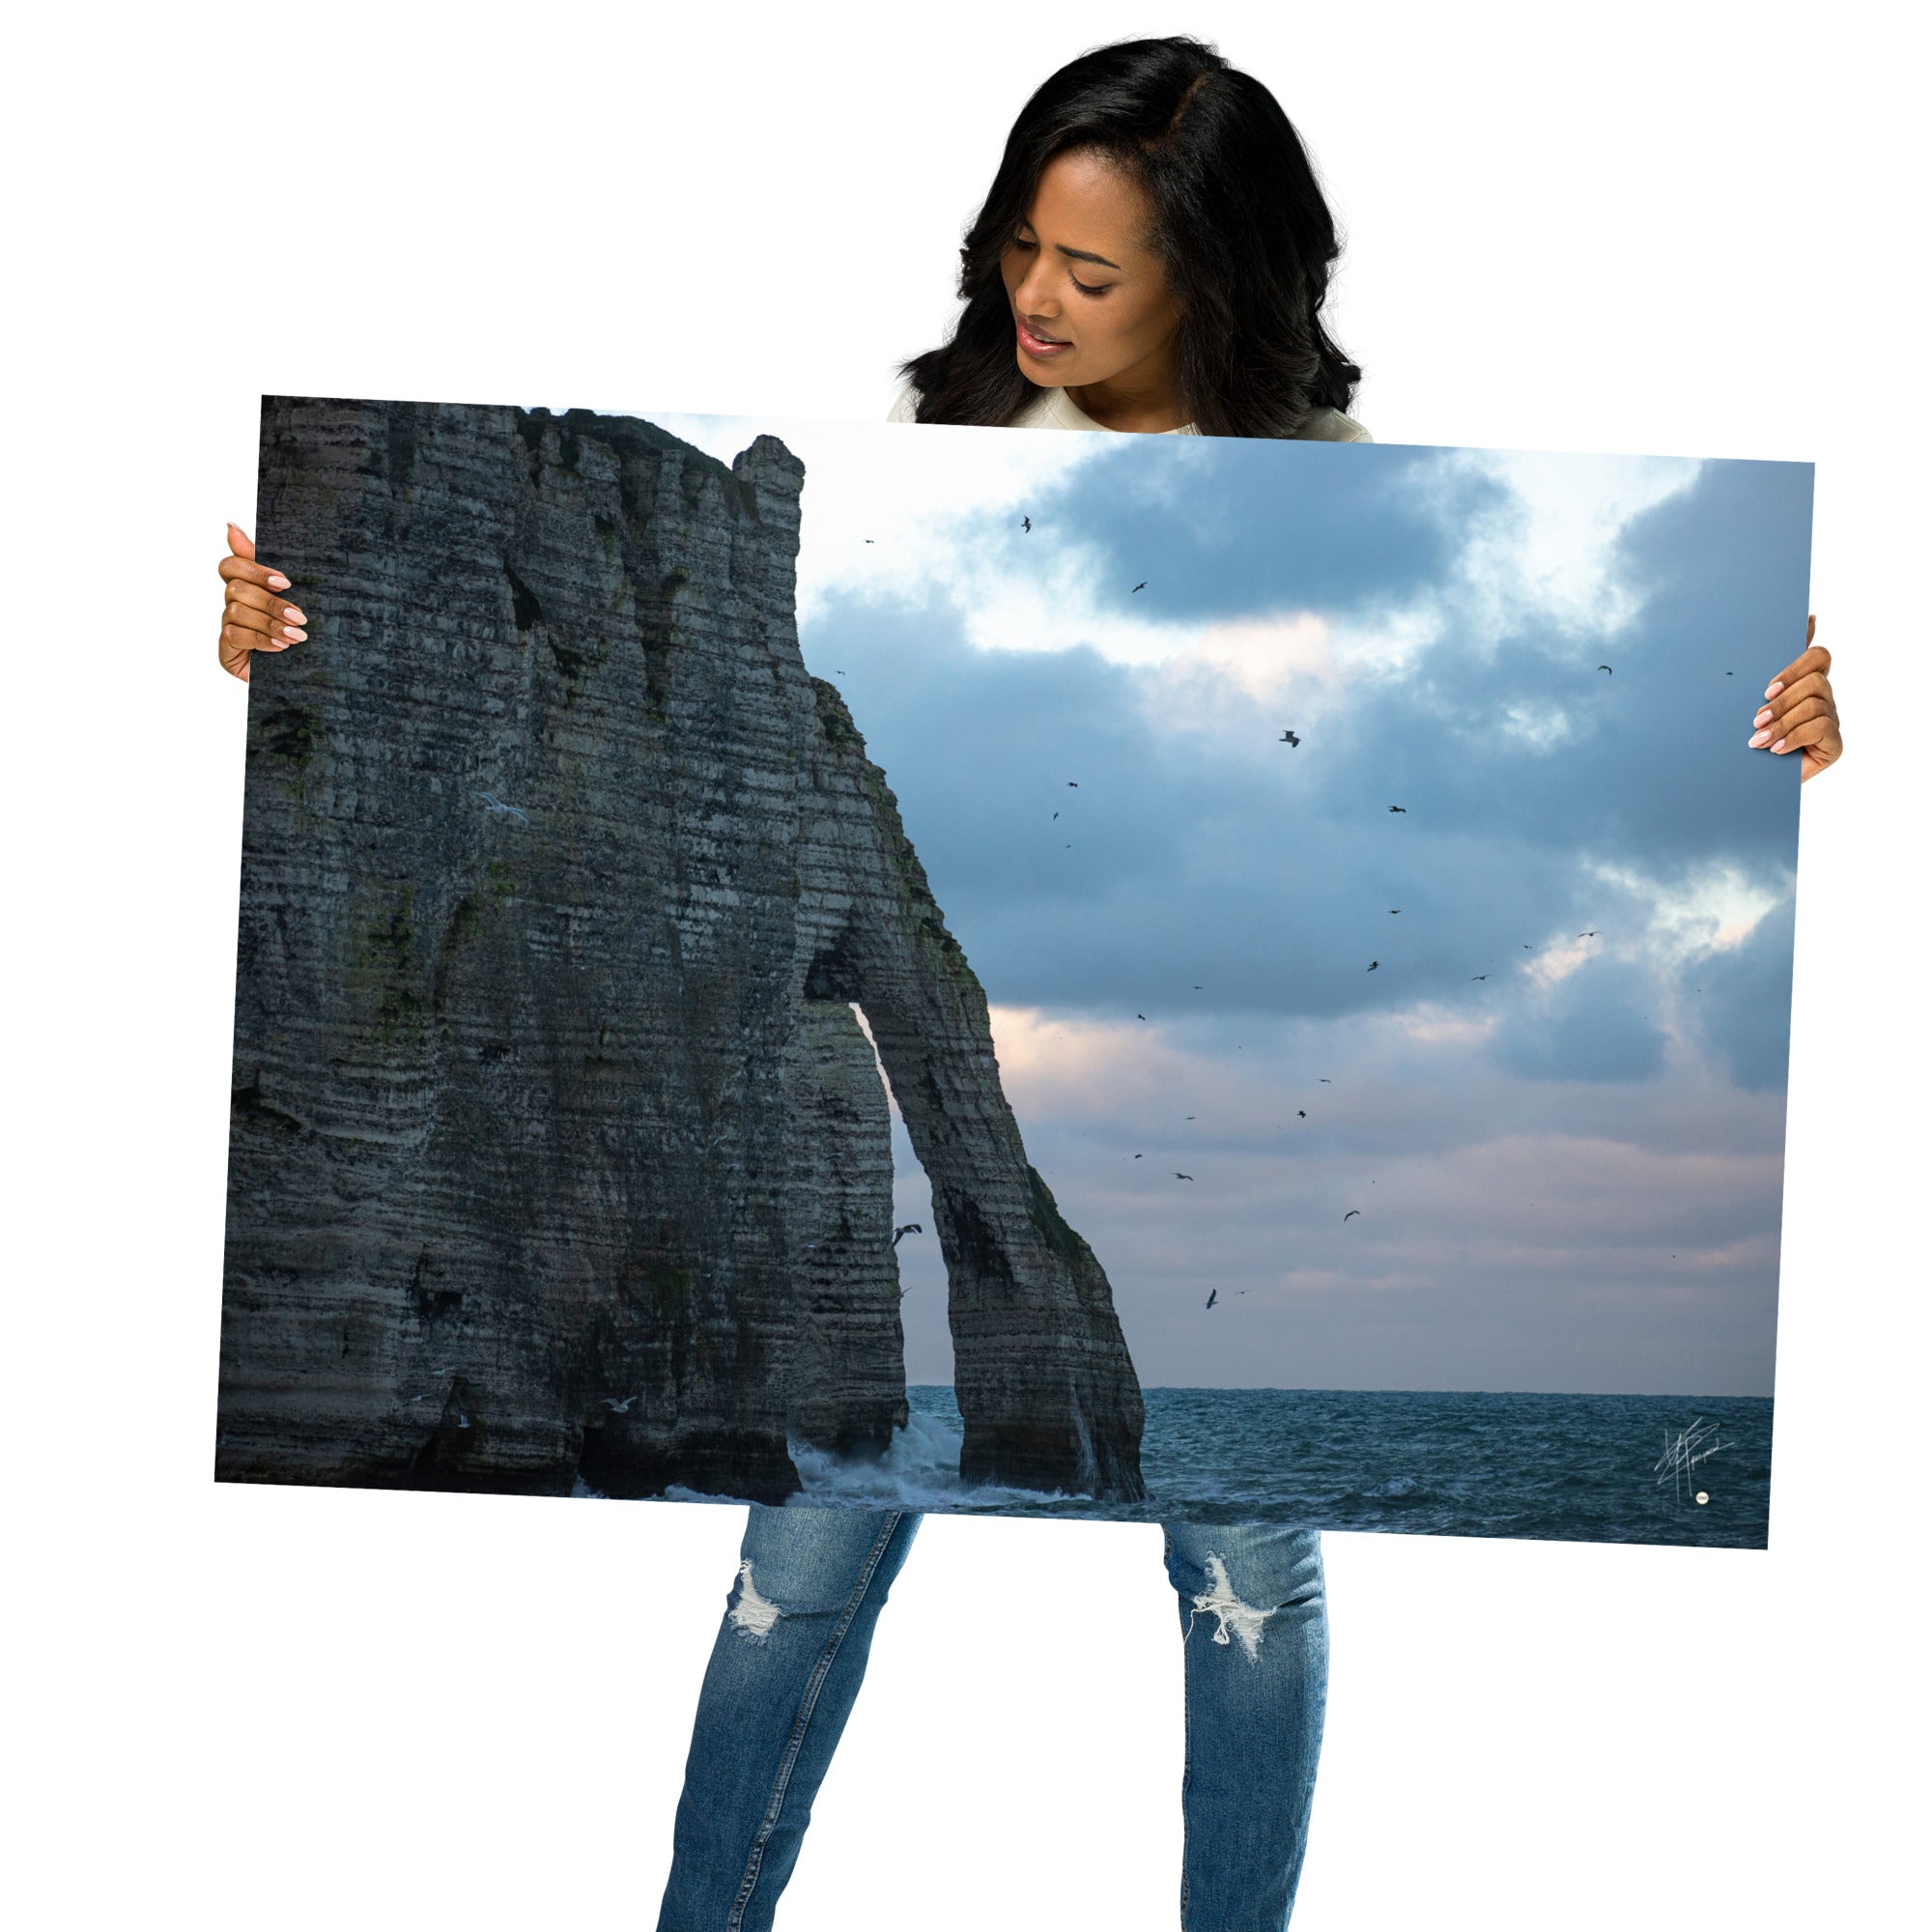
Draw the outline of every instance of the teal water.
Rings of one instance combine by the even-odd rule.
[[[911,1417],[882,1461],[840,1461],[799,1442],[792,1447],[805,1488],[793,1504],[1133,1520],[1292,1522],[1324,1529],[1767,1548],[1773,1402],[1769,1398],[1146,1388],[1142,1466],[1150,1496],[1144,1505],[1102,1504],[1086,1497],[964,1486],[957,1472],[962,1426],[951,1387],[919,1384],[907,1390]],[[1701,1459],[1674,1472],[1664,1459],[1671,1441],[1697,1430],[1685,1451]]]

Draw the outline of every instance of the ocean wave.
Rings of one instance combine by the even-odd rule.
[[[1083,1500],[1079,1494],[965,1484],[958,1473],[964,1428],[952,1419],[914,1408],[905,1426],[895,1430],[888,1447],[881,1457],[841,1458],[796,1438],[787,1444],[804,1489],[786,1500],[791,1507],[859,1506],[923,1510],[1037,1512],[1056,1501],[1064,1503]]]

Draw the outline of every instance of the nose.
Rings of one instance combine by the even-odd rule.
[[[1051,333],[1057,333],[1058,310],[1044,290],[1043,262],[1037,255],[1014,293],[1014,307],[1023,318]]]

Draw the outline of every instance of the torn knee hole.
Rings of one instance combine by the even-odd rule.
[[[1223,1559],[1212,1553],[1206,1558],[1211,1588],[1193,1597],[1193,1611],[1188,1622],[1191,1631],[1194,1616],[1208,1612],[1218,1619],[1212,1641],[1225,1646],[1237,1639],[1249,1660],[1256,1660],[1264,1621],[1272,1612],[1244,1603],[1233,1589]]]
[[[737,1582],[737,1597],[728,1612],[728,1620],[745,1636],[756,1640],[765,1638],[782,1612],[780,1606],[766,1599],[758,1592],[753,1579],[753,1567],[750,1559],[741,1559]]]

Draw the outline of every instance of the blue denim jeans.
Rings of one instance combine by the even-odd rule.
[[[703,1683],[675,1826],[673,1859],[657,1932],[767,1932],[798,1856],[813,1801],[857,1696],[877,1618],[922,1520],[918,1513],[752,1506],[738,1567]],[[1184,1932],[1283,1932],[1302,1864],[1325,1708],[1328,1631],[1319,1533],[1281,1526],[1164,1524],[1166,1573],[1179,1597],[1186,1706],[1180,1922]],[[854,1922],[888,1922],[891,1907],[883,1899]]]

